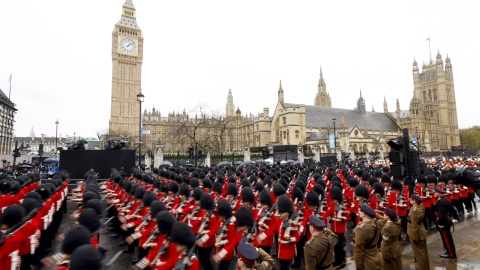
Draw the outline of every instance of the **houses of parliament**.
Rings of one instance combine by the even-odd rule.
[[[411,136],[415,136],[424,152],[442,152],[460,144],[456,105],[452,63],[448,56],[444,59],[439,52],[435,59],[431,59],[420,67],[415,60],[412,65],[413,95],[407,110],[402,110],[398,100],[390,110],[385,98],[382,112],[367,111],[365,100],[360,91],[356,108],[350,109],[334,108],[327,88],[322,69],[320,69],[317,92],[313,100],[313,105],[288,103],[285,99],[285,94],[288,90],[283,88],[280,80],[278,87],[276,107],[271,111],[267,108],[257,115],[242,114],[240,107],[235,105],[232,91],[228,90],[225,112],[215,116],[212,112],[170,112],[164,115],[157,108],[145,109],[142,114],[142,130],[148,130],[142,137],[144,151],[162,148],[164,153],[185,153],[190,146],[195,145],[207,152],[216,153],[242,152],[245,148],[258,149],[268,147],[283,146],[302,147],[307,155],[318,153],[338,153],[347,154],[353,157],[363,157],[388,152],[387,142],[392,138],[400,137],[403,128],[408,128]],[[140,92],[143,55],[143,39],[142,32],[136,21],[136,11],[132,0],[126,0],[122,8],[121,18],[115,25],[112,35],[112,79],[111,112],[109,124],[109,133],[130,136],[131,141],[138,141],[140,104],[135,98]],[[335,133],[335,150],[329,142],[329,135]]]

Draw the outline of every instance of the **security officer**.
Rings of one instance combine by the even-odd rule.
[[[306,270],[321,269],[321,270],[328,269],[333,269],[332,264],[333,253],[334,247],[338,240],[337,235],[332,231],[327,228],[325,224],[320,218],[315,215],[311,215],[309,218],[309,230],[311,234],[311,238],[307,241],[304,247],[305,268]]]
[[[407,232],[409,236],[411,245],[414,252],[415,259],[417,263],[419,270],[426,270],[430,269],[429,262],[428,251],[426,246],[427,232],[425,228],[422,224],[425,217],[425,209],[422,204],[423,198],[417,195],[418,194],[413,194],[410,199],[411,208],[408,217]]]
[[[438,255],[443,258],[447,258],[456,259],[456,252],[455,247],[450,229],[453,225],[458,219],[458,215],[454,209],[452,205],[444,196],[446,191],[436,186],[434,187],[435,193],[435,197],[439,198],[436,204],[436,209],[438,217],[437,220],[437,224],[443,243],[446,252],[443,254]],[[454,219],[452,223],[448,215],[452,215]]]
[[[355,264],[357,269],[366,270],[380,270],[383,265],[383,260],[377,246],[381,233],[381,223],[374,219],[377,213],[372,208],[365,203],[361,203],[359,209],[359,215],[363,220],[357,225],[353,231],[353,252]]]

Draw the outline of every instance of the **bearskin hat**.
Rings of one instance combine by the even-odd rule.
[[[31,198],[31,199],[35,199],[40,205],[43,204],[43,200],[41,196],[38,192],[30,192],[26,194],[24,198],[26,199]]]
[[[212,181],[208,178],[203,178],[202,181],[202,186],[205,188],[209,188],[210,190],[213,186],[213,185]]]
[[[281,178],[277,183],[282,185],[283,186],[285,190],[287,190],[289,186],[289,182],[284,178]]]
[[[366,181],[369,180],[370,176],[371,175],[367,172],[363,172],[361,176],[362,180],[362,181]]]
[[[94,199],[99,199],[99,197],[97,193],[90,191],[86,192],[85,192],[83,197],[82,200],[82,204],[86,204],[89,200]]]
[[[87,244],[80,247],[76,248],[71,257],[70,261],[69,270],[82,270],[86,269],[91,270],[99,270],[103,267],[101,262],[102,258],[99,251],[94,247],[90,244]]]
[[[366,187],[362,185],[357,185],[355,188],[355,196],[360,197],[364,197],[362,198],[367,199],[369,196],[367,187]]]
[[[337,187],[342,190],[343,190],[343,188],[342,183],[337,181],[333,181],[331,185],[331,187]]]
[[[172,227],[177,223],[177,221],[173,214],[167,211],[162,211],[158,213],[157,212],[156,219],[158,231],[162,234],[170,235]]]
[[[201,196],[200,203],[200,208],[204,209],[211,210],[215,207],[215,203],[212,197],[208,194],[204,194]]]
[[[243,189],[242,187],[241,194],[242,202],[249,202],[253,204],[255,200],[255,196],[254,193],[250,187],[244,187]]]
[[[295,187],[299,188],[302,192],[305,192],[306,187],[305,182],[304,182],[301,180],[297,180],[295,183]]]
[[[68,229],[64,235],[64,240],[62,241],[61,248],[61,252],[70,255],[74,252],[75,249],[79,247],[90,243],[90,233],[85,227],[81,226],[77,226],[72,228]]]
[[[213,191],[218,193],[222,193],[223,185],[223,183],[218,181],[215,181],[213,184]]]
[[[37,207],[38,209],[41,205],[37,199],[31,198],[25,198],[22,203],[21,205],[25,210],[27,214],[36,209]]]
[[[446,183],[448,182],[448,178],[446,174],[442,174],[438,176],[438,182]]]
[[[181,245],[189,247],[193,246],[195,243],[195,236],[193,232],[192,228],[185,223],[181,222],[178,222],[172,227],[171,232],[171,236],[170,238],[171,242],[178,244],[176,245]]]
[[[157,200],[157,195],[155,193],[148,191],[147,191],[143,197],[142,201],[143,201],[144,206],[149,207],[150,207],[153,202],[153,201]]]
[[[197,187],[193,189],[193,194],[192,194],[195,201],[200,201],[201,198],[204,193],[202,189],[203,188]]]
[[[286,190],[284,186],[278,183],[277,183],[273,185],[273,192],[276,197],[278,197],[285,194],[286,192]]]
[[[229,202],[225,200],[220,200],[217,205],[217,212],[219,216],[224,216],[228,218],[232,216],[233,212],[233,210]]]
[[[89,208],[83,210],[78,219],[79,224],[84,226],[92,233],[98,230],[100,226],[100,218],[99,216],[94,209]]]
[[[232,183],[229,183],[227,187],[227,195],[233,195],[235,198],[238,194],[238,192],[236,184]]]
[[[19,205],[9,205],[4,211],[2,216],[1,223],[6,225],[10,228],[14,226],[18,223],[21,222],[24,217],[25,217],[26,213],[25,209],[21,206]]]
[[[437,184],[437,178],[434,174],[430,174],[426,176],[427,183],[430,183],[428,184],[432,183]]]
[[[339,187],[335,186],[332,186],[330,190],[330,195],[332,200],[337,200],[340,204],[343,200],[343,196],[342,191]]]
[[[427,183],[427,179],[424,175],[421,175],[417,176],[417,183],[422,183],[426,184]]]
[[[294,201],[296,200],[297,202],[298,203],[303,201],[304,197],[304,195],[301,189],[297,187],[296,187],[292,190],[291,195],[291,200]]]
[[[182,184],[181,183],[179,187],[178,194],[179,196],[183,195],[187,197],[187,199],[190,195],[190,188],[187,184],[183,183]]]
[[[316,206],[318,207],[320,205],[319,196],[316,192],[312,191],[307,193],[306,200],[309,206]]]
[[[391,180],[389,176],[385,174],[384,173],[381,177],[381,183],[391,183]]]
[[[261,182],[256,182],[254,188],[255,191],[258,192],[262,192],[265,188],[264,184]]]
[[[159,191],[163,193],[167,193],[168,191],[168,184],[165,182],[161,182],[159,186]]]
[[[251,210],[246,207],[241,207],[237,210],[236,215],[236,219],[238,228],[239,227],[248,226],[248,227],[252,227],[254,223],[253,216]]]
[[[315,184],[313,187],[313,191],[317,193],[321,197],[322,201],[325,197],[325,191],[323,186],[319,184]]]
[[[357,179],[353,178],[348,181],[349,186],[353,188],[357,187],[359,183]]]
[[[92,199],[88,201],[83,205],[85,209],[91,208],[91,209],[95,210],[95,211],[99,216],[102,215],[103,211],[103,207],[101,201],[97,199]]]
[[[270,205],[273,205],[273,200],[269,191],[265,189],[264,190],[260,192],[259,200],[260,204],[272,206]]]
[[[179,188],[179,186],[177,182],[173,181],[172,180],[168,187],[168,191],[174,193],[174,194],[178,192]]]
[[[151,217],[156,217],[157,214],[162,211],[168,211],[167,207],[165,206],[163,202],[159,200],[156,200],[151,203],[150,210]]]
[[[146,193],[146,189],[142,186],[138,186],[135,191],[135,199],[143,199],[144,194]]]
[[[384,187],[382,184],[377,182],[378,183],[374,183],[372,187],[374,189],[374,193],[377,194],[377,193],[381,194],[381,197],[383,197],[385,192]]]
[[[369,185],[372,186],[373,186],[374,183],[378,182],[378,179],[374,177],[370,177],[369,181]]]
[[[133,186],[133,183],[129,181],[125,181],[123,185],[123,190],[124,188],[125,192],[130,194],[130,192]]]
[[[391,188],[394,190],[401,190],[403,188],[402,184],[403,183],[398,180],[393,180],[391,184]]]
[[[287,212],[291,214],[292,212],[293,214],[293,206],[291,200],[285,195],[283,195],[277,198],[277,208],[279,213],[285,213]]]

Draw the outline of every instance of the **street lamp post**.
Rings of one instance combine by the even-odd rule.
[[[57,153],[58,145],[58,123],[59,125],[58,118],[55,123],[56,125],[56,134],[55,149],[55,154]]]
[[[142,110],[142,103],[144,100],[144,96],[140,90],[139,94],[137,94],[137,100],[139,103],[139,156],[138,163],[140,168],[141,166],[141,157],[142,139],[142,118],[141,120],[142,113],[141,108]]]
[[[336,152],[336,118],[333,118],[332,121],[333,121],[334,129],[334,149]]]

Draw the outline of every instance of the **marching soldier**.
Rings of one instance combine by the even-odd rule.
[[[410,239],[410,243],[414,252],[415,259],[417,263],[419,270],[426,270],[430,269],[428,251],[426,246],[427,232],[425,228],[422,223],[425,217],[425,209],[422,203],[423,199],[419,196],[417,194],[413,194],[410,198],[410,202],[412,206],[409,213],[408,220],[408,224],[407,231]]]
[[[324,222],[318,217],[312,214],[309,218],[309,231],[312,236],[306,243],[304,247],[304,251],[305,267],[306,270],[312,270],[316,269],[329,270],[333,269],[332,265],[333,251],[334,247],[338,240],[336,234],[327,228]]]
[[[446,192],[442,189],[438,187],[435,187],[435,197],[439,198],[436,204],[436,210],[438,215],[437,224],[443,243],[445,249],[445,253],[438,255],[443,258],[447,258],[456,259],[456,251],[451,232],[451,226],[453,226],[453,223],[456,223],[458,219],[458,215],[454,209],[452,205],[444,196]],[[453,222],[450,219],[449,215],[452,215],[454,219]]]
[[[78,247],[74,252],[71,257],[70,265],[69,270],[86,270],[84,269],[93,270],[102,270],[102,265],[101,260],[102,258],[98,250],[89,244]]]
[[[283,195],[277,198],[277,206],[278,212],[280,216],[277,223],[278,237],[278,258],[280,262],[280,270],[288,270],[295,256],[296,250],[296,244],[299,240],[300,234],[299,235],[298,215],[293,209],[292,203],[287,196]]]
[[[257,222],[258,231],[256,241],[258,242],[254,245],[259,247],[269,254],[273,245],[274,235],[276,231],[276,227],[277,219],[274,213],[276,205],[274,204],[271,196],[268,190],[265,189],[260,192],[259,199],[260,211],[259,209]]]
[[[215,206],[214,200],[212,198],[209,194],[203,194],[200,200],[200,210],[203,215],[202,222],[197,230],[197,239],[196,241],[200,263],[203,267],[204,270],[213,270],[213,266],[210,260],[212,250],[215,244],[215,234],[218,229],[218,223],[216,218],[213,213]]]
[[[377,245],[381,235],[381,223],[374,219],[376,215],[375,211],[366,204],[362,202],[359,207],[359,215],[363,220],[357,225],[353,231],[353,254],[356,268],[360,270],[378,270],[382,268],[383,262],[381,255],[377,247]]]
[[[226,200],[219,200],[217,208],[217,212],[219,219],[219,229],[216,235],[216,241],[215,245],[217,249],[216,253],[212,258],[215,262],[219,264],[218,270],[227,270],[234,255],[233,243],[229,242],[231,240],[235,238],[236,230],[236,220],[233,216],[233,210],[231,204]]]
[[[148,255],[138,262],[132,269],[144,269],[147,267],[154,269],[160,268],[167,269],[172,269],[175,265],[177,261],[178,255],[177,249],[175,244],[171,242],[171,228],[178,222],[173,215],[165,210],[157,213],[156,218],[157,228],[152,231],[143,246],[146,248],[150,247]]]
[[[196,270],[200,270],[200,264],[195,254],[195,236],[191,228],[186,224],[182,222],[178,222],[171,228],[171,241],[177,245],[176,249],[179,254],[176,266],[175,264],[175,269]]]
[[[385,211],[386,217],[386,222],[384,226],[381,231],[382,235],[381,247],[380,247],[382,255],[384,261],[383,270],[402,270],[402,260],[401,255],[403,250],[403,246],[401,244],[398,239],[401,233],[401,228],[399,223],[398,216],[390,207],[387,207]],[[412,239],[412,237],[409,238]]]
[[[346,227],[346,223],[349,222],[350,216],[348,212],[343,205],[340,204],[343,202],[343,195],[341,189],[338,187],[332,187],[330,191],[330,197],[332,201],[329,205],[325,218],[330,217],[331,226],[330,227],[333,232],[337,235],[338,241],[334,248],[335,258],[333,265],[334,267],[346,265],[346,259],[344,247]]]

